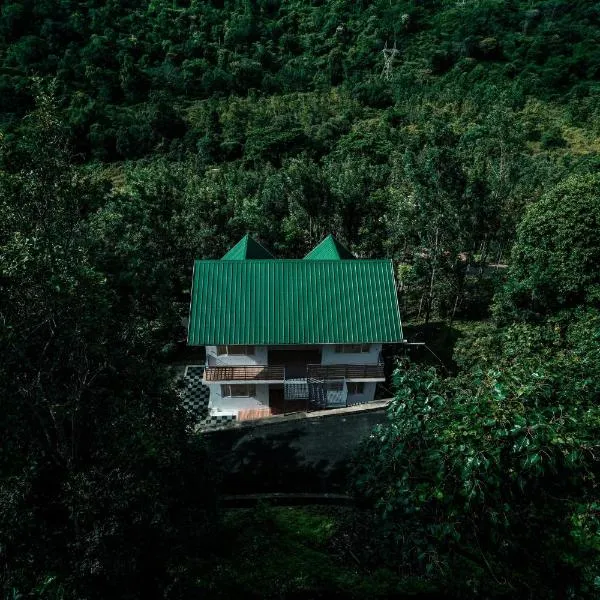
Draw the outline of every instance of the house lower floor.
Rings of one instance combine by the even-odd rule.
[[[310,376],[285,378],[271,372],[278,367],[257,366],[247,367],[234,366],[217,368],[197,365],[188,367],[186,371],[186,390],[184,400],[188,409],[218,425],[223,422],[264,418],[268,416],[295,412],[345,407],[374,401],[377,382],[384,381],[382,368],[376,366],[336,366],[327,367],[317,366],[310,370]],[[277,377],[280,381],[267,381],[263,379]]]
[[[331,408],[368,402],[375,397],[376,382],[336,380],[315,383],[309,382],[305,379],[292,379],[282,383],[210,383],[206,385],[210,390],[210,406],[216,408],[236,408],[240,410],[250,407],[270,406],[283,408],[286,403],[300,402],[314,404],[322,408]]]
[[[262,383],[207,384],[210,391],[209,408],[217,412],[239,413],[249,411],[263,411],[269,414],[281,414],[310,409],[343,407],[368,402],[375,398],[376,382],[354,382],[342,380],[334,380],[316,384],[309,383],[304,380],[293,381],[288,380],[285,384],[279,383],[268,384]]]

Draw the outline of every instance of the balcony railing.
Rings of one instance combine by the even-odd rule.
[[[286,368],[282,365],[260,365],[222,366],[206,366],[203,379],[207,382],[228,382],[237,381],[244,382],[259,381],[282,382],[286,380]],[[384,366],[380,364],[342,364],[329,365],[311,364],[305,366],[308,379],[326,380],[331,379],[341,379],[378,380],[385,381]]]
[[[240,381],[285,381],[285,370],[284,366],[248,365],[243,366],[206,366],[204,374],[205,382]]]
[[[362,379],[385,380],[384,369],[384,364],[366,365],[367,364],[350,365],[324,365],[312,364],[307,366],[308,378],[321,380],[332,379]]]

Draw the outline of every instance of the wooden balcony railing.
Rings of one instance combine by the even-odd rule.
[[[322,365],[314,364],[312,365],[307,365],[308,378],[325,380],[328,379],[376,379],[385,380],[383,364],[368,365],[364,364],[350,365]]]
[[[285,381],[286,374],[284,365],[260,365],[226,366],[206,366],[204,373],[204,381],[211,382],[238,381],[242,382],[261,381]],[[369,365],[363,364],[329,365],[310,364],[306,366],[308,378],[321,380],[334,379],[360,379],[385,380],[383,364],[374,364]]]
[[[249,365],[245,366],[206,366],[204,374],[204,379],[208,382],[235,381],[284,381],[285,377],[285,370],[284,366]]]

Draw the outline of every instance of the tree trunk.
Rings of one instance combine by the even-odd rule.
[[[436,267],[435,267],[438,254],[439,228],[440,227],[436,228],[435,241],[434,260],[432,266],[428,298],[426,308],[426,312],[425,323],[428,324],[430,316],[432,307],[433,295],[434,283],[435,279]]]
[[[453,309],[450,320],[450,325],[452,325],[453,321],[454,320],[457,307],[459,298],[459,294],[457,294],[455,298],[455,301]]]

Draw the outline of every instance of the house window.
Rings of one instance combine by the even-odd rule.
[[[349,395],[362,394],[364,393],[364,383],[362,382],[348,382],[347,385],[347,391]]]
[[[217,354],[218,356],[225,355],[235,356],[238,355],[254,355],[255,351],[255,347],[250,345],[221,345],[216,347]]]
[[[344,345],[336,345],[336,350],[335,348],[336,353],[350,353],[354,354],[363,353],[369,353],[370,349],[370,344],[346,344]]]
[[[251,384],[222,384],[221,387],[221,397],[256,397],[256,386]]]

